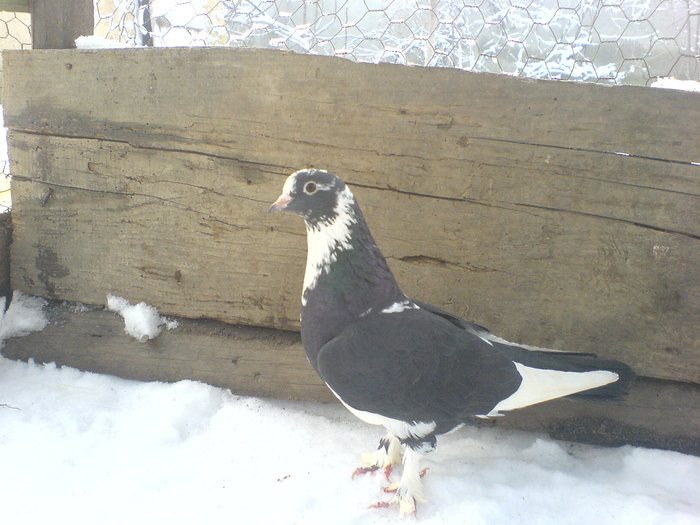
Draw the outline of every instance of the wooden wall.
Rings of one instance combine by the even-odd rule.
[[[8,297],[11,291],[10,280],[10,261],[9,250],[11,238],[11,217],[9,213],[0,213],[0,297]],[[3,308],[4,304],[0,300],[0,308]]]
[[[5,52],[5,108],[13,167],[12,286],[51,299],[103,304],[108,292],[152,304],[171,315],[288,330],[298,329],[298,304],[306,249],[302,222],[294,216],[266,214],[289,172],[307,166],[330,169],[349,182],[405,292],[478,322],[509,340],[582,351],[625,360],[646,378],[676,382],[693,391],[700,379],[700,93],[527,80],[452,70],[352,63],[341,59],[256,50],[206,49],[146,49],[138,50]]]

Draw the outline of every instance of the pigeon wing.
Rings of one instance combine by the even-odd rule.
[[[382,313],[365,316],[352,323],[339,335],[324,345],[319,355],[318,366],[321,377],[343,402],[355,409],[403,421],[429,421],[462,422],[472,416],[488,414],[494,406],[517,390],[521,379],[513,362],[482,339],[423,309],[417,308],[394,313]]]

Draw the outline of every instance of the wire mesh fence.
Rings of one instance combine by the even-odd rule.
[[[4,12],[0,12],[0,49],[29,49],[31,45],[30,18],[29,13]]]
[[[0,49],[27,49],[31,48],[30,17],[28,13],[0,12]],[[10,191],[10,167],[7,152],[6,131],[2,119],[2,115],[0,111],[0,213],[6,211],[11,206]]]
[[[167,46],[217,45],[279,48],[304,53],[340,56],[362,62],[392,62],[412,65],[453,67],[473,71],[499,73],[535,78],[575,80],[624,84],[647,85],[659,77],[700,80],[700,0],[450,0],[316,0],[310,1],[264,0],[96,0],[96,34],[138,45]]]

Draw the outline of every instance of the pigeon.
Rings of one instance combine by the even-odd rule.
[[[399,482],[384,490],[394,493],[393,499],[372,505],[378,508],[398,503],[400,515],[415,514],[417,503],[425,502],[420,464],[422,455],[435,449],[438,437],[478,418],[492,418],[512,410],[571,395],[588,399],[620,399],[626,394],[635,374],[625,363],[599,359],[593,354],[567,352],[508,342],[483,327],[431,305],[409,298],[402,291],[376,243],[350,188],[339,177],[320,169],[302,169],[289,175],[278,198],[269,210],[294,212],[305,220],[308,248],[301,300],[301,338],[308,360],[328,387],[349,411],[366,423],[383,426],[386,432],[375,453],[363,455],[364,465],[356,474],[383,469],[388,481],[395,465],[404,463]]]

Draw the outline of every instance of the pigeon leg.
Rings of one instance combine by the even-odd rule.
[[[420,469],[420,464],[421,454],[407,446],[403,458],[403,472],[399,483],[384,489],[385,492],[394,493],[394,497],[388,501],[379,501],[369,506],[369,508],[385,508],[398,503],[400,517],[413,514],[415,516],[417,503],[424,503],[428,501],[423,497],[422,483],[421,479],[425,474],[428,469]]]
[[[402,475],[399,483],[385,490],[385,492],[394,492],[394,497],[389,501],[379,501],[369,506],[371,509],[386,508],[394,504],[398,504],[400,517],[413,514],[415,515],[417,503],[425,503],[427,500],[423,497],[422,484],[421,478],[425,475],[426,469],[420,470],[420,453],[407,447],[403,459],[404,466]]]
[[[415,514],[416,510],[416,506],[417,502],[424,503],[427,501],[423,496],[423,490],[421,478],[424,473],[420,468],[420,464],[421,454],[407,446],[403,459],[404,466],[402,475],[392,503],[398,503],[399,507],[400,516],[404,516],[410,514]]]
[[[363,462],[363,466],[356,469],[353,473],[353,477],[357,475],[376,471],[383,468],[387,482],[393,470],[393,466],[401,462],[401,443],[393,434],[388,433],[381,441],[378,449],[373,453],[366,453],[362,455]]]
[[[395,493],[399,490],[400,483],[393,483],[388,486],[383,488],[383,492],[388,493]],[[419,477],[422,479],[427,474],[428,469],[430,468],[426,467],[422,469],[421,469],[419,473]]]

